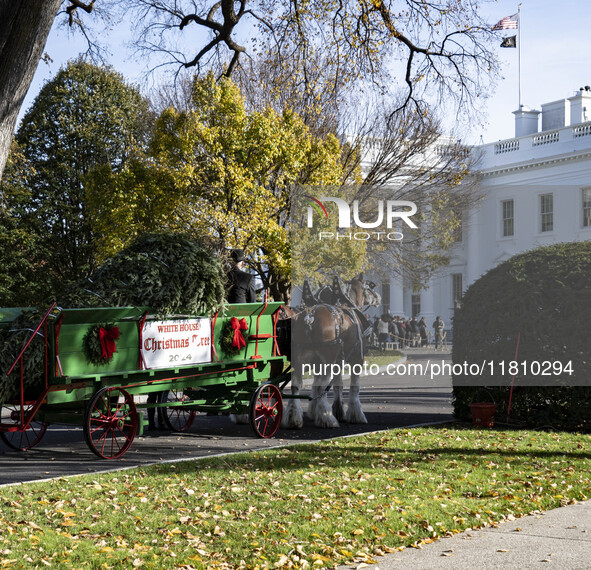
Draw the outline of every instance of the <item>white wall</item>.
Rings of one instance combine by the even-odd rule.
[[[486,145],[479,149],[482,154],[481,168],[483,173],[482,190],[485,196],[478,208],[468,214],[464,228],[464,241],[451,249],[451,263],[438,271],[429,284],[429,296],[432,300],[432,313],[441,315],[448,329],[452,324],[452,273],[462,273],[464,290],[487,271],[516,254],[544,245],[556,243],[591,239],[591,228],[582,227],[582,188],[591,187],[591,122],[564,127],[547,133],[539,133]],[[553,194],[553,231],[542,232],[540,228],[540,194]],[[514,236],[502,237],[502,200],[514,199]],[[405,314],[410,315],[410,293],[405,291]],[[430,316],[425,315],[430,326]]]

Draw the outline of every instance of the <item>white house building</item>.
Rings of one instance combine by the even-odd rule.
[[[424,315],[430,325],[438,314],[442,317],[447,329],[451,329],[454,307],[468,286],[490,269],[516,254],[542,245],[591,239],[591,88],[585,87],[571,97],[542,105],[541,112],[523,107],[515,112],[515,137],[474,148],[480,153],[483,199],[478,206],[464,215],[461,240],[451,249],[451,263],[434,274],[426,289],[414,293],[399,279],[393,278],[384,291],[384,309],[395,315]]]

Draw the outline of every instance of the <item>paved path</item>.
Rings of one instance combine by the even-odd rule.
[[[275,438],[267,440],[254,437],[249,425],[233,425],[227,417],[197,414],[194,424],[187,433],[153,433],[136,439],[130,449],[121,459],[108,461],[99,459],[86,446],[81,428],[55,425],[50,426],[42,441],[34,448],[26,452],[13,451],[0,442],[0,484],[24,482],[71,475],[106,471],[120,468],[152,464],[162,461],[173,461],[227,453],[317,441],[322,439],[427,423],[453,421],[451,402],[451,379],[447,377],[433,379],[413,375],[393,376],[381,375],[363,378],[361,384],[361,400],[369,423],[365,425],[342,425],[337,429],[317,429],[308,419],[301,430],[280,429]],[[409,351],[409,360],[428,358],[430,353],[427,349],[413,349]],[[449,358],[449,353],[439,352],[437,358]],[[344,383],[347,395],[348,381]]]
[[[368,569],[391,570],[397,569],[412,570],[514,570],[543,569],[580,570],[591,568],[591,502],[584,502],[521,518],[501,524],[497,527],[469,531],[425,545],[420,549],[409,548],[380,559],[379,564],[363,566]],[[342,566],[343,570],[352,566]]]

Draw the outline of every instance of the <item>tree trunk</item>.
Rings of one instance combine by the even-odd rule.
[[[18,114],[43,52],[50,29],[59,9],[62,0],[0,0],[0,181],[7,160]]]
[[[291,285],[291,281],[280,279],[272,279],[266,284],[269,296],[275,301],[280,301],[287,305],[290,304],[292,289]]]

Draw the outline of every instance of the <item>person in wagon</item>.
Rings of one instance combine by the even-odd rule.
[[[228,298],[228,303],[252,303],[256,301],[254,285],[254,276],[247,273],[243,270],[245,258],[243,249],[236,249],[232,251],[233,268],[227,274],[229,287]]]

